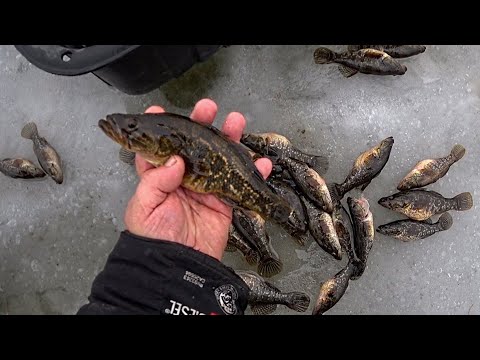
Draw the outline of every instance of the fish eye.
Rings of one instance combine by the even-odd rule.
[[[137,120],[134,118],[130,118],[132,119],[129,119],[127,124],[128,128],[132,130],[136,128],[137,126]]]

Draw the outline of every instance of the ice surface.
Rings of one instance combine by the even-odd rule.
[[[195,101],[208,96],[219,104],[218,126],[229,111],[241,111],[247,116],[248,131],[276,131],[286,135],[303,150],[328,155],[331,165],[326,177],[329,181],[342,181],[358,154],[388,136],[396,138],[391,158],[381,175],[366,189],[377,226],[400,217],[375,203],[379,198],[394,192],[398,182],[418,160],[446,155],[456,142],[467,148],[466,156],[451,168],[447,176],[428,188],[451,197],[463,191],[471,191],[476,205],[480,189],[479,174],[480,46],[429,46],[424,54],[403,60],[409,69],[403,77],[384,77],[359,74],[345,80],[335,65],[314,65],[313,58],[314,46],[233,46],[223,49],[207,61],[196,66],[179,78],[144,96],[128,96],[112,89],[92,75],[77,77],[59,77],[40,71],[20,56],[13,46],[0,46],[0,157],[23,156],[36,162],[31,142],[20,137],[20,129],[28,120],[37,122],[40,133],[52,143],[64,159],[66,172],[64,185],[57,185],[51,179],[29,182],[0,176],[0,313],[73,314],[87,299],[93,278],[102,268],[123,227],[123,211],[138,182],[133,169],[117,160],[118,147],[97,129],[97,120],[110,112],[141,111],[153,104],[188,115]],[[352,282],[343,299],[327,314],[480,314],[480,254],[477,205],[469,212],[451,212],[455,223],[450,230],[413,243],[405,243],[377,234],[366,271],[360,280]],[[283,272],[271,280],[285,291],[302,290],[312,296],[311,312],[320,284],[341,269],[345,261],[338,262],[327,255],[314,243],[301,247],[275,226],[268,225],[273,242],[285,264]],[[227,253],[223,261],[237,268],[249,268],[240,255]],[[291,310],[279,306],[278,314],[294,314]]]

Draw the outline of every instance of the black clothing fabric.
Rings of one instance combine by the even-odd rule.
[[[243,315],[247,304],[249,288],[233,270],[214,258],[186,246],[168,241],[150,239],[136,236],[128,232],[122,232],[118,241],[108,258],[105,267],[93,282],[89,303],[81,307],[77,314],[82,315],[112,314],[110,315],[133,314],[209,315]]]

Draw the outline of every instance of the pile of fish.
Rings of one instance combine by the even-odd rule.
[[[39,135],[37,127],[35,123],[31,122],[25,125],[21,131],[21,136],[26,139],[32,140],[34,152],[40,165],[40,169],[32,161],[22,158],[6,158],[0,161],[0,172],[9,177],[17,179],[36,179],[45,177],[47,175],[53,179],[58,184],[63,184],[63,175],[62,162],[60,157],[54,148],[49,144],[45,138]]]
[[[250,288],[249,303],[254,314],[270,314],[281,304],[299,312],[305,312],[310,304],[310,297],[302,292],[285,293],[266,280],[282,271],[283,263],[274,248],[266,228],[266,221],[272,221],[280,225],[298,244],[305,245],[311,237],[327,253],[337,260],[348,258],[346,266],[331,278],[322,283],[313,314],[320,315],[332,308],[343,296],[351,280],[357,280],[364,274],[374,241],[375,231],[372,212],[363,191],[381,172],[388,162],[395,140],[390,136],[357,157],[349,174],[339,183],[327,183],[323,177],[330,165],[325,157],[305,153],[297,148],[284,136],[274,133],[248,133],[243,135],[240,143],[235,143],[225,136],[215,127],[198,123],[185,116],[169,113],[156,114],[112,114],[99,121],[99,126],[106,135],[121,146],[119,158],[131,165],[135,152],[155,166],[160,166],[172,155],[181,155],[187,165],[182,185],[195,192],[215,194],[234,208],[226,251],[239,251],[247,263],[257,267],[257,272],[237,270],[238,274]],[[451,209],[461,210],[472,206],[472,198],[462,194],[450,200],[424,190],[409,190],[380,201],[383,205],[405,213],[417,220],[425,220],[435,213],[441,213]],[[448,158],[420,162],[399,186],[403,189],[424,186],[426,181],[434,182],[446,173],[448,167],[463,156],[462,149],[457,145]],[[271,158],[274,168],[268,179],[264,180],[253,161],[261,157]],[[341,200],[354,189],[361,194],[346,197],[347,211]],[[443,216],[435,228],[446,227],[449,220]],[[419,173],[429,177],[427,181]]]
[[[440,158],[423,160],[417,163],[414,167],[401,181],[396,188],[401,191],[390,196],[381,198],[378,203],[382,206],[407,216],[409,219],[400,220],[379,226],[377,232],[406,242],[429,237],[438,232],[450,229],[453,224],[452,216],[446,211],[465,211],[471,209],[473,205],[472,195],[468,192],[461,193],[452,198],[446,198],[437,192],[422,188],[434,183],[446,175],[452,165],[462,159],[466,151],[462,145],[457,144],[452,149],[449,155]],[[441,214],[436,222],[432,223],[431,216]]]
[[[425,51],[426,47],[422,45],[349,45],[346,52],[338,53],[327,48],[321,47],[315,50],[314,55],[314,60],[316,64],[322,64],[335,63],[339,64],[339,70],[344,77],[350,77],[358,73],[380,75],[403,75],[407,71],[407,67],[396,59],[417,55]]]

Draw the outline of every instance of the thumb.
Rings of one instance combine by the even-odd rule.
[[[165,201],[168,194],[176,190],[181,185],[185,170],[185,165],[183,159],[179,156],[171,156],[163,166],[145,171],[137,188],[137,196],[139,201],[146,207],[151,209],[155,208]]]

